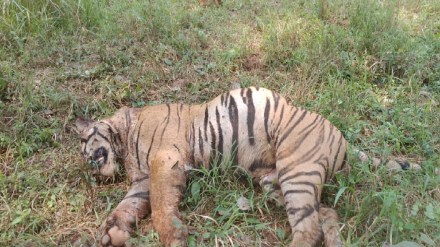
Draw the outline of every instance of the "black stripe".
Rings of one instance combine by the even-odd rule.
[[[191,152],[191,156],[190,158],[193,163],[195,163],[195,147],[196,143],[195,136],[196,135],[195,130],[195,124],[196,123],[192,122],[191,129],[190,138]]]
[[[229,100],[231,96],[230,97],[230,93],[231,92],[226,93],[225,98],[224,106],[227,106],[229,104]]]
[[[302,129],[303,130],[298,131],[298,136],[301,135],[308,130],[308,132],[309,132],[314,129],[313,127],[320,116],[321,115],[316,114],[316,116],[312,122]],[[323,121],[323,119],[322,117],[320,121]],[[310,130],[307,129],[311,128],[310,129]]]
[[[214,128],[211,122],[209,122],[210,131],[211,135],[211,143],[210,158],[209,165],[211,169],[214,164],[213,163],[216,158],[216,137]]]
[[[299,166],[300,165],[305,161],[306,161],[310,158],[313,157],[314,153],[322,146],[322,143],[315,143],[315,145],[308,151],[299,158],[295,160],[295,164],[296,162]],[[289,146],[284,149],[284,150],[277,154],[277,160],[280,161],[284,160],[284,159],[288,158],[294,154],[292,153],[296,150],[290,150],[291,147]]]
[[[293,228],[295,227],[300,223],[306,218],[310,216],[313,212],[315,212],[316,209],[315,208],[311,206],[307,206],[305,209],[304,213],[303,214],[292,227]]]
[[[286,209],[286,210],[289,215],[293,215],[299,212],[300,211],[304,210],[306,208],[302,207],[296,208],[290,207]]]
[[[332,135],[331,138],[330,145],[329,143],[330,151],[329,153],[332,154],[333,152],[333,145],[335,137],[335,135]],[[333,128],[334,127],[331,127],[331,131]]]
[[[315,142],[314,146],[308,151],[299,158],[294,161],[296,163],[300,165],[311,159],[320,148],[325,138],[324,135],[325,132],[324,131],[325,129],[322,125],[319,132],[319,135]],[[278,155],[277,160],[282,160],[292,155],[292,152],[287,150],[283,152],[287,154],[282,155]],[[290,147],[288,148],[293,148],[291,147]]]
[[[330,132],[328,136],[330,138],[334,138],[333,131],[335,128],[333,125],[330,125]]]
[[[141,182],[146,180],[149,179],[149,175],[145,175],[145,176],[138,178],[132,181],[132,184]]]
[[[236,102],[232,95],[229,97],[230,103],[228,108],[229,110],[229,117],[232,127],[233,131],[232,138],[232,152],[236,152],[234,156],[233,164],[236,165],[238,164],[238,130],[239,126],[238,111]]]
[[[288,185],[297,186],[307,186],[312,188],[317,201],[319,200],[318,187],[313,183],[305,181],[301,181],[299,182],[287,182]],[[312,194],[311,192],[308,194]]]
[[[342,135],[340,135],[340,139],[338,141],[338,148],[336,153],[335,158],[332,165],[332,169],[330,175],[333,175],[335,170],[335,167],[339,154],[342,144]]]
[[[253,161],[248,170],[252,173],[254,172],[258,169],[273,169],[275,168],[275,164],[268,164],[266,163],[262,160],[257,160]]]
[[[181,120],[180,111],[178,105],[176,105],[176,109],[178,120],[178,128],[177,133],[181,132],[180,131]]]
[[[160,142],[162,142],[163,136],[168,125],[170,120],[170,105],[168,104],[166,104],[167,108],[168,112],[167,110],[167,115],[165,119],[164,118],[164,122],[166,119],[166,123],[162,131],[160,139]]]
[[[137,193],[130,195],[126,196],[124,199],[124,200],[126,199],[133,198],[137,198],[147,200],[149,200],[149,192],[137,192]]]
[[[141,128],[144,122],[144,121],[143,119],[139,126],[136,141],[135,139],[136,151],[136,156],[138,167],[139,169],[141,166],[141,165],[139,157],[139,137],[141,130]],[[148,163],[148,160],[147,161]]]
[[[249,88],[246,94],[247,102],[248,113],[247,118],[248,136],[250,145],[255,145],[254,129],[255,115],[255,108],[252,95],[252,92]]]
[[[321,149],[324,138],[323,132],[323,128],[322,128],[319,134],[319,138],[316,140],[315,144],[309,151],[304,154],[299,158],[295,160],[295,163],[299,164],[303,164],[307,162],[312,158],[315,156],[316,152],[320,150]]]
[[[95,135],[97,131],[97,127],[96,126],[93,128],[93,132],[85,139],[81,139],[81,142],[83,142],[87,143],[93,135]]]
[[[267,97],[266,102],[266,104],[264,114],[264,124],[267,140],[269,143],[270,141],[270,137],[268,129],[268,124],[270,108],[270,101]]]
[[[149,166],[149,160],[148,162],[149,158],[150,152],[154,141],[156,132],[158,128],[158,126],[156,126],[155,130],[154,130],[150,144],[147,152],[146,161],[147,166]]]
[[[262,182],[261,187],[263,187],[267,185],[271,185],[271,186],[275,187],[276,183],[275,185],[275,181],[270,180],[266,180]]]
[[[345,168],[348,162],[347,157],[347,152],[345,152],[342,165],[341,168],[341,170]]]
[[[220,156],[224,155],[223,154],[223,134],[220,121],[220,116],[217,106],[216,108],[216,120],[218,132],[218,144],[217,149]],[[221,157],[220,158],[221,160]]]
[[[302,185],[312,187],[314,189],[316,188],[316,184],[312,183],[313,182],[304,181],[301,181],[297,182],[287,182],[287,184],[292,185]]]
[[[273,92],[272,91],[272,95],[275,103],[274,106],[274,112],[276,113],[279,103],[279,95]]]
[[[281,139],[277,144],[277,148],[282,144],[284,140],[288,137],[296,126],[303,120],[307,113],[308,112],[304,110],[303,114],[302,114],[296,122],[285,132],[284,133]],[[295,113],[289,121],[289,122],[286,126],[286,127],[290,124],[290,120],[292,120],[294,115],[297,113],[295,111]]]
[[[285,197],[290,194],[304,194],[304,193],[306,194],[313,195],[313,193],[307,190],[288,190],[284,192],[283,195]]]
[[[119,150],[117,150],[115,149],[115,145],[118,145],[118,139],[119,141],[121,140],[119,132],[114,133],[112,129],[114,128],[109,124],[105,122],[101,122],[106,125],[107,125],[108,129],[109,134],[110,132],[110,136],[112,140],[112,141],[109,140],[104,136],[100,133],[98,131],[98,135],[105,139],[106,141],[110,143],[111,149],[112,150],[114,151],[116,155],[120,155]]]
[[[112,134],[112,140],[113,140],[111,144],[112,148],[115,152],[116,155],[119,156],[123,154],[121,154],[122,150],[122,146],[121,148],[122,142],[119,131],[115,134]],[[115,145],[117,147],[117,151],[113,146]]]
[[[293,146],[291,146],[291,149],[294,150],[298,149],[306,138],[316,129],[315,127],[325,119],[323,118],[322,117],[320,121],[316,123],[317,118],[318,120],[319,114],[318,116],[314,121],[301,131],[303,133],[299,133],[298,136],[303,135],[299,138],[297,137]],[[304,131],[308,128],[310,128],[305,134]]]
[[[201,130],[199,127],[199,139],[198,137],[199,143],[199,148],[201,155],[201,156],[203,160],[204,152],[203,142]]]
[[[109,139],[98,131],[96,134],[102,138],[107,142],[110,143]]]
[[[221,94],[220,98],[221,102],[221,105],[224,105],[224,101],[225,99],[224,94]]]
[[[325,158],[325,159],[327,162],[327,164],[324,163],[320,160],[323,158],[323,154],[321,154],[321,156],[313,163],[318,165],[323,169],[325,176],[325,177],[324,181],[321,180],[322,185],[326,180],[327,178],[327,173],[328,161],[328,157]]]
[[[204,125],[205,140],[206,142],[208,138],[207,135],[207,130],[209,115],[208,111],[208,107],[206,106],[205,110]]]
[[[81,139],[81,142],[85,143],[83,151],[83,155],[84,154],[86,153],[87,145],[90,140],[92,136],[96,134],[97,130],[96,125],[93,129],[93,132],[85,139]]]
[[[244,96],[244,94],[245,88],[241,88],[240,93],[241,98],[242,98],[244,104],[245,102],[245,105],[247,100]]]
[[[277,132],[282,122],[284,115],[284,104],[281,109],[281,112],[279,118],[278,123],[274,130]],[[273,132],[272,134],[274,134]],[[278,138],[277,136],[276,138]]]
[[[284,170],[285,168],[280,171],[278,176],[279,184],[281,185],[285,182],[289,180],[294,179],[301,176],[319,176],[321,179],[322,182],[322,176],[320,172],[319,171],[301,172],[296,173],[287,177],[283,179],[280,179],[286,174],[287,170]]]
[[[113,133],[112,128],[113,130],[113,126],[106,122],[99,122],[104,124],[107,125],[108,131],[108,132]]]

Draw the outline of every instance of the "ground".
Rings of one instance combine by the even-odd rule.
[[[123,197],[128,186],[122,171],[117,178],[105,180],[91,176],[89,166],[80,158],[79,140],[71,128],[76,117],[99,119],[110,115],[123,105],[137,107],[171,102],[202,103],[234,86],[262,86],[279,92],[296,105],[321,113],[339,128],[353,146],[381,158],[396,157],[420,163],[421,171],[390,172],[383,168],[373,169],[360,163],[350,154],[351,173],[346,176],[340,173],[326,188],[324,203],[335,208],[341,219],[341,234],[346,246],[440,246],[440,112],[440,2],[425,0],[418,1],[340,0],[333,1],[249,0],[224,0],[220,6],[211,3],[201,6],[197,0],[132,1],[52,0],[29,1],[21,0],[6,0],[1,5],[0,30],[0,246],[95,246],[99,225]],[[268,200],[260,190],[231,170],[226,173],[215,171],[193,171],[182,207],[184,222],[193,227],[188,242],[190,246],[286,246],[290,237],[284,210]],[[157,233],[153,232],[148,218],[139,223],[137,236],[131,240],[133,245],[160,246]],[[235,202],[242,196],[250,201],[250,210],[240,210]]]

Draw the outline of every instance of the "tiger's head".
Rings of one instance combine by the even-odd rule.
[[[118,150],[120,145],[120,140],[118,132],[112,125],[112,124],[106,121],[99,121],[95,122],[81,119],[76,119],[76,128],[81,140],[81,151],[84,158],[90,163],[93,168],[93,174],[96,174],[106,176],[114,176],[118,169],[117,159],[120,155]]]

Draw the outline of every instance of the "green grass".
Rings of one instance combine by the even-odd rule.
[[[296,104],[318,112],[330,119],[344,134],[351,144],[378,157],[399,157],[422,163],[422,170],[396,173],[383,169],[373,170],[361,165],[351,156],[352,172],[347,176],[339,175],[327,188],[323,201],[330,206],[334,205],[341,219],[342,235],[347,246],[381,246],[409,241],[425,246],[438,246],[440,242],[440,132],[440,4],[435,1],[378,1],[374,0],[298,1],[262,1],[250,0],[224,1],[223,5],[203,7],[196,1],[165,1],[9,0],[0,4],[0,246],[48,246],[94,244],[99,225],[123,197],[128,185],[122,178],[112,181],[104,181],[91,177],[80,156],[78,139],[70,127],[77,115],[97,119],[107,116],[123,105],[138,106],[170,102],[201,103],[230,88],[231,84],[263,86],[279,92]],[[289,243],[289,230],[284,211],[268,200],[259,188],[251,188],[247,179],[238,179],[234,171],[201,171],[193,171],[184,202],[181,206],[185,222],[194,227],[188,241],[191,246],[283,246]],[[139,224],[138,237],[131,240],[137,245],[161,246],[148,218]],[[235,202],[243,195],[252,204],[249,211],[240,211]]]

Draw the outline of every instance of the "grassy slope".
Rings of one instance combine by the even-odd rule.
[[[433,1],[344,1],[271,1],[241,0],[224,2],[222,7],[201,7],[194,1],[124,1],[60,0],[20,1],[9,0],[0,6],[0,152],[0,245],[93,245],[99,224],[123,196],[128,185],[121,178],[114,181],[98,181],[90,176],[79,155],[78,140],[69,127],[77,116],[100,118],[109,115],[122,105],[138,106],[168,102],[200,103],[228,89],[232,83],[263,86],[280,92],[296,104],[321,113],[342,130],[351,143],[380,157],[399,156],[422,163],[423,169],[418,172],[391,173],[381,169],[373,171],[352,161],[353,170],[348,177],[339,176],[329,186],[323,201],[330,206],[335,204],[342,221],[342,234],[348,246],[381,246],[385,243],[395,244],[402,241],[412,241],[428,246],[438,246],[440,242],[440,177],[434,170],[440,168],[440,115],[439,111],[440,91],[440,4]],[[258,189],[254,190],[229,174],[201,171],[191,179],[186,201],[182,203],[185,221],[196,229],[188,242],[194,246],[206,245],[275,246],[289,243],[288,229],[283,210],[268,202]],[[148,219],[140,223],[139,236],[133,240],[135,244],[158,245],[158,235],[151,231]],[[242,195],[251,200],[252,209],[246,213],[239,210],[234,202]]]

